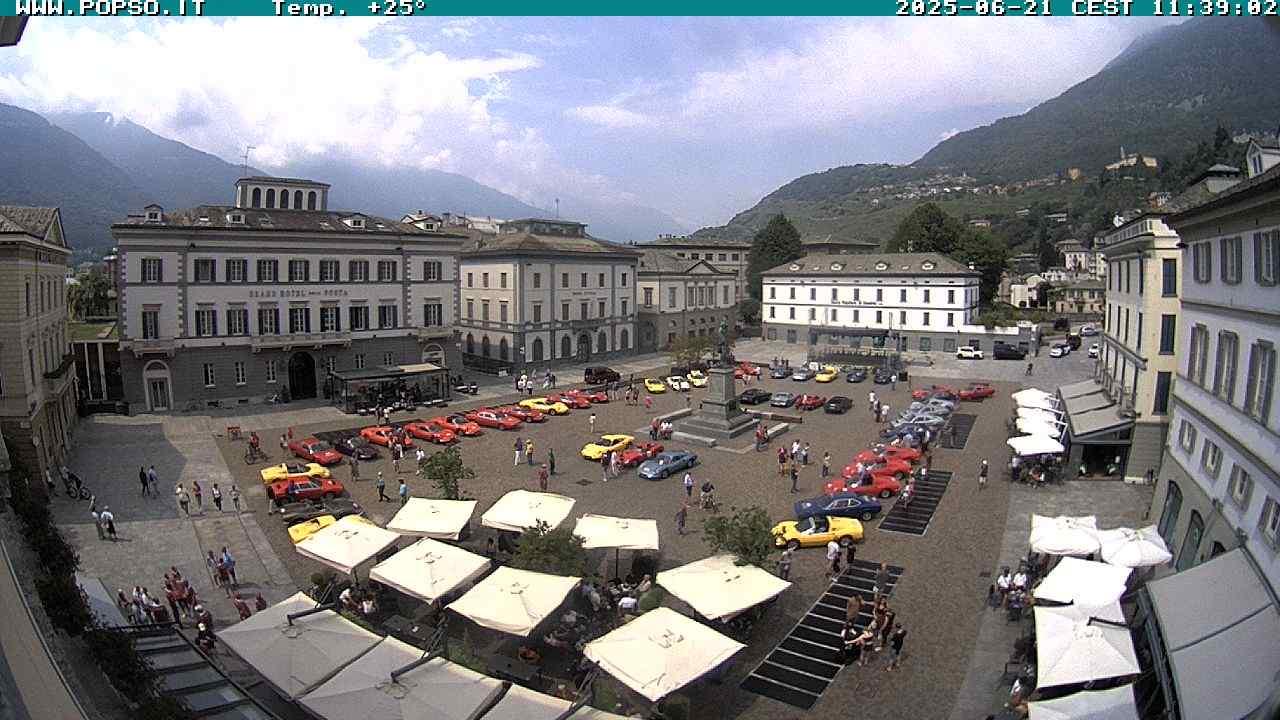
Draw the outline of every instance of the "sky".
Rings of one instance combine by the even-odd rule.
[[[171,20],[35,19],[18,46],[0,51],[0,100],[39,112],[105,111],[234,162],[252,145],[251,164],[268,171],[314,155],[349,156],[371,163],[406,164],[460,173],[544,208],[562,194],[643,205],[667,212],[688,229],[721,224],[796,176],[858,162],[910,163],[950,134],[1026,110],[1092,75],[1159,19],[817,18],[487,18],[325,19],[216,18]]]

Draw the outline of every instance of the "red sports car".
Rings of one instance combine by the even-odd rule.
[[[453,431],[455,434],[465,436],[477,436],[482,434],[482,430],[479,424],[470,420],[464,414],[454,414],[447,416],[442,416],[434,418],[430,421]]]
[[[585,409],[591,407],[591,401],[581,395],[575,395],[568,393],[561,393],[547,396],[547,403],[561,402],[572,409]]]
[[[309,437],[299,440],[295,440],[288,443],[289,450],[297,457],[323,465],[332,465],[343,461],[343,456],[332,447],[329,443],[313,437]]]
[[[466,413],[465,418],[483,427],[494,428],[504,430],[512,430],[521,426],[523,421],[513,416],[499,413],[491,409],[479,409]]]
[[[342,495],[345,489],[341,482],[330,479],[297,479],[276,482],[265,486],[269,499],[278,504],[308,500],[332,499]]]
[[[389,426],[373,426],[362,429],[360,432],[361,437],[373,444],[381,445],[385,447],[390,447],[392,443],[393,428]],[[413,443],[412,438],[406,432],[401,443],[405,447],[412,447]]]
[[[826,403],[827,399],[824,397],[812,394],[802,394],[796,400],[795,405],[798,409],[807,410],[812,410],[821,407]]]
[[[917,463],[922,456],[921,451],[916,448],[893,446],[884,446],[879,449],[869,449],[861,451],[853,457],[851,463],[875,464],[891,460],[898,460],[908,463]]]
[[[883,498],[888,498],[900,492],[903,484],[890,474],[876,474],[872,473],[869,484],[857,485],[855,480],[843,478],[836,478],[827,483],[825,487],[825,494],[832,495],[845,492],[853,492],[861,495],[876,496]]]
[[[539,423],[546,421],[546,414],[532,408],[524,408],[517,405],[510,405],[494,408],[495,412],[514,417],[524,422],[532,422]]]
[[[760,367],[754,364],[746,362],[740,362],[735,370],[735,377],[739,377],[737,370],[741,370],[743,375],[759,376],[761,373]]]
[[[457,435],[451,430],[431,421],[425,422],[407,422],[403,426],[407,433],[415,438],[439,444],[449,444],[457,441]]]
[[[623,451],[620,460],[621,465],[625,467],[632,467],[654,457],[659,453],[663,452],[664,448],[662,444],[651,442],[644,442],[634,444]]]
[[[957,394],[960,400],[967,401],[979,401],[994,396],[995,390],[992,386],[981,383],[973,383],[969,388],[959,390]]]
[[[912,400],[924,400],[932,397],[939,396],[944,397],[957,395],[957,390],[947,385],[934,384],[929,388],[923,388],[912,391]]]
[[[872,464],[864,464],[864,468],[873,474],[884,474],[898,478],[904,478],[912,472],[912,466],[910,462],[904,459],[887,457]],[[853,461],[843,469],[842,476],[846,478],[856,477],[858,460]]]
[[[606,403],[610,401],[607,393],[603,391],[591,391],[580,389],[567,390],[564,394],[567,396],[581,397],[592,403]]]

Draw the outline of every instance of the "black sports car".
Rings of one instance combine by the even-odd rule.
[[[893,382],[895,375],[893,372],[882,368],[876,370],[873,377],[873,381],[875,384],[882,385],[889,384]]]
[[[824,406],[824,412],[831,414],[842,414],[846,412],[851,408],[853,404],[851,399],[847,397],[837,395],[830,398]]]
[[[770,368],[770,377],[773,379],[786,379],[791,375],[790,370],[783,366],[774,366]]]
[[[855,368],[846,373],[846,381],[850,383],[859,383],[864,382],[867,378],[867,373],[865,369],[861,368]]]
[[[739,397],[739,403],[747,405],[757,405],[769,401],[772,394],[759,388],[749,388],[741,393]]]
[[[359,504],[348,498],[342,497],[314,502],[307,501],[288,503],[278,509],[282,519],[286,525],[291,525],[330,514],[336,518],[362,513],[362,509]]]
[[[375,446],[357,434],[333,442],[334,448],[343,455],[356,457],[359,461],[369,461],[378,459],[380,455]]]

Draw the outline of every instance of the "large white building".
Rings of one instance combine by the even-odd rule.
[[[633,353],[636,341],[638,251],[589,236],[583,223],[546,219],[523,219],[503,222],[497,235],[479,234],[461,258],[459,323],[465,362],[471,367],[485,371],[522,370],[533,364],[584,360]]]
[[[717,268],[707,261],[675,257],[674,253],[653,248],[643,250],[638,269],[639,285],[639,347],[645,352],[667,347],[680,338],[714,336],[722,322],[732,329],[736,321],[736,306],[740,285],[737,272]]]
[[[159,410],[252,401],[286,392],[293,398],[314,397],[323,391],[329,371],[370,370],[429,362],[444,367],[460,368],[455,336],[457,257],[463,238],[361,213],[328,210],[328,185],[297,179],[251,177],[237,181],[233,205],[207,205],[171,212],[154,205],[112,227],[119,259],[121,357],[126,399],[136,409]]]
[[[809,255],[764,272],[762,320],[766,339],[813,345],[890,348],[909,350],[954,352],[959,345],[989,348],[994,341],[1019,342],[1017,328],[987,328],[974,324],[978,313],[980,275],[975,270],[945,256],[931,253]]]

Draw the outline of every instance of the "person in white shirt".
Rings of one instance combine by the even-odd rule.
[[[1013,582],[1009,566],[1005,566],[996,580],[995,586],[1000,596],[1000,602],[1002,607],[1006,605],[1008,593],[1011,590]]]
[[[687,497],[691,498],[694,482],[691,473],[686,472],[683,477],[683,484]]]
[[[1026,591],[1028,579],[1026,573],[1020,568],[1013,576],[1012,580],[1013,588],[1019,591]]]
[[[830,569],[828,573],[828,577],[833,578],[837,577],[840,573],[840,564],[841,548],[838,542],[833,540],[828,542],[827,546],[827,558],[831,564]]]

